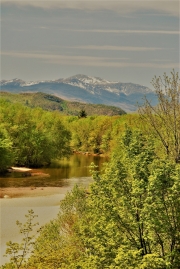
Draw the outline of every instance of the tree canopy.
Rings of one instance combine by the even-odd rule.
[[[12,163],[19,166],[23,166],[38,167],[50,163],[52,159],[64,157],[70,155],[70,145],[69,145],[71,136],[70,131],[68,131],[62,123],[58,113],[47,112],[39,108],[33,109],[17,104],[12,104],[1,99],[0,106],[0,118],[1,122],[0,145],[0,150],[3,151],[1,157],[2,159],[0,163],[0,170],[5,168]]]

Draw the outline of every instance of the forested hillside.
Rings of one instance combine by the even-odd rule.
[[[11,102],[12,103],[20,103],[27,106],[32,108],[35,107],[40,107],[44,109],[45,110],[51,111],[55,111],[56,110],[61,112],[61,114],[66,115],[79,115],[80,111],[85,110],[87,115],[91,116],[92,115],[107,115],[109,116],[126,114],[121,108],[113,106],[109,106],[101,104],[92,104],[86,103],[72,102],[64,100],[56,96],[40,92],[36,93],[16,93],[0,92],[0,98],[4,98],[6,100]]]
[[[110,160],[100,173],[96,171],[96,167],[92,164],[91,169],[93,181],[88,190],[75,186],[61,203],[58,217],[40,229],[39,234],[35,241],[30,235],[36,223],[34,212],[29,211],[25,225],[17,223],[24,238],[21,244],[8,242],[7,254],[11,257],[10,263],[2,267],[6,269],[10,268],[49,269],[106,269],[180,269],[180,144],[180,86],[178,74],[172,72],[171,77],[155,78],[153,82],[159,102],[158,106],[154,107],[146,100],[145,106],[141,108],[138,115],[126,115],[110,117],[104,116],[98,116],[83,118],[73,116],[63,117],[56,113],[48,112],[38,109],[32,109],[18,105],[11,104],[5,101],[1,102],[1,148],[9,159],[8,152],[12,154],[12,149],[18,149],[21,153],[21,143],[17,140],[26,136],[29,142],[33,141],[32,146],[43,139],[49,143],[54,135],[53,131],[60,134],[52,141],[58,140],[58,146],[67,145],[63,150],[67,154],[70,145],[72,149],[105,154],[109,152]],[[54,154],[50,157],[63,156]],[[50,143],[52,147],[51,152],[55,145]],[[35,133],[36,139],[32,140]],[[56,154],[63,153],[54,151]],[[30,256],[26,257],[27,252]]]

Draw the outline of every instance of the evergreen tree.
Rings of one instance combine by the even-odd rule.
[[[80,118],[86,118],[87,116],[87,114],[85,110],[83,109],[81,109],[78,116]]]

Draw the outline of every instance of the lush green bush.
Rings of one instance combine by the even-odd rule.
[[[0,100],[0,107],[1,123],[3,126],[3,135],[5,140],[1,141],[1,149],[3,146],[6,153],[0,156],[4,156],[3,160],[10,157],[7,149],[11,147],[14,158],[12,162],[16,165],[20,166],[24,166],[37,167],[46,164],[50,163],[52,159],[64,157],[70,155],[70,142],[71,136],[70,131],[67,130],[62,123],[61,118],[57,112],[48,112],[43,110],[39,108],[33,109],[23,106],[19,104],[13,104]],[[5,134],[8,134],[8,138],[5,138]]]
[[[3,125],[2,123],[0,126],[0,173],[3,173],[13,162],[14,158],[13,154],[12,143],[10,138],[6,130]]]

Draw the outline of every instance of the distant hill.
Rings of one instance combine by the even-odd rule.
[[[16,93],[29,92],[42,92],[48,94],[52,94],[56,96],[65,100],[85,103],[98,104],[103,104],[118,107],[128,112],[137,110],[137,103],[143,104],[143,97],[146,96],[149,101],[151,101],[152,105],[157,105],[157,100],[155,92],[147,87],[137,84],[130,83],[112,82],[96,77],[91,77],[83,75],[77,75],[69,78],[64,79],[64,78],[56,80],[30,82],[26,82],[20,79],[4,80],[0,82],[1,91]]]
[[[0,92],[0,98],[4,98],[4,99],[13,103],[20,103],[27,106],[32,107],[40,107],[44,109],[45,110],[53,111],[57,110],[59,111],[64,115],[78,115],[81,110],[85,110],[88,116],[95,115],[109,115],[107,116],[120,115],[127,113],[120,108],[111,106],[110,106],[99,104],[88,104],[77,102],[72,102],[64,100],[56,96],[44,93],[39,92],[35,93],[18,93]]]

